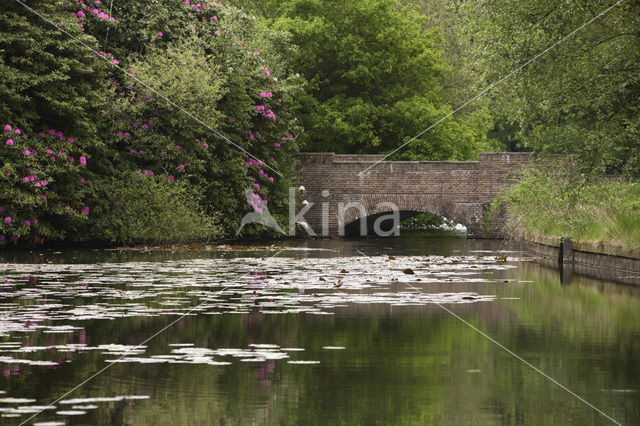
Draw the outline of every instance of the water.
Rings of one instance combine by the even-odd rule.
[[[640,288],[575,276],[570,285],[562,285],[558,271],[532,262],[531,254],[499,241],[471,241],[454,234],[413,234],[391,239],[325,240],[298,240],[248,247],[200,250],[19,252],[0,254],[0,368],[0,424],[59,422],[66,424],[557,424],[613,424],[609,419],[483,336],[482,331],[621,424],[640,423]],[[102,369],[101,373],[72,392],[66,393]]]

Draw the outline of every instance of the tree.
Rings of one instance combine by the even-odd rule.
[[[274,28],[291,33],[299,49],[292,62],[310,82],[310,89],[301,100],[303,110],[300,115],[306,133],[308,150],[350,153],[374,152],[383,153],[392,151],[449,113],[452,109],[442,101],[440,85],[446,68],[441,52],[442,42],[438,29],[428,26],[424,17],[413,8],[404,6],[394,0],[351,0],[345,1],[290,0],[281,2],[262,2],[254,11],[264,13],[272,19]],[[401,158],[426,159],[470,159],[486,146],[487,117],[480,115],[469,121],[448,118],[398,153]],[[243,2],[250,7],[257,2]]]
[[[640,175],[640,74],[640,31],[640,1],[624,1],[597,18],[601,12],[614,5],[614,1],[557,0],[485,1],[468,1],[467,8],[474,18],[469,21],[477,35],[478,59],[487,85],[508,74],[548,48],[545,54],[494,88],[491,95],[495,98],[506,100],[500,103],[502,112],[520,130],[518,135],[526,147],[544,153],[563,153],[576,155],[584,168],[596,173],[627,173],[636,176]],[[580,27],[595,18],[593,23]]]

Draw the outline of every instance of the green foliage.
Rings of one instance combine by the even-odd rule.
[[[557,172],[541,165],[525,171],[521,181],[504,192],[494,204],[494,209],[498,206],[505,206],[508,213],[510,227],[516,233],[527,231],[557,236],[565,236],[596,241],[616,241],[635,246],[640,246],[640,182],[632,182],[617,180],[594,180],[570,171]]]
[[[485,76],[487,85],[508,74],[546,49],[550,48],[545,54],[491,90],[495,105],[519,131],[517,135],[526,147],[540,152],[576,154],[585,170],[597,173],[625,173],[638,176],[640,172],[640,107],[637,100],[640,95],[640,37],[637,30],[640,26],[637,2],[622,2],[608,12],[563,41],[565,37],[616,2],[612,0],[600,1],[582,0],[516,0],[500,1],[468,1],[471,31],[476,34],[478,66]]]
[[[147,6],[133,1],[110,3],[108,12],[78,3],[72,7],[64,1],[34,1],[29,4],[94,50],[87,49],[15,2],[0,5],[0,75],[9,83],[0,87],[2,126],[8,123],[29,133],[54,129],[76,136],[81,142],[71,143],[68,138],[14,138],[13,145],[2,144],[0,206],[13,219],[0,228],[5,240],[26,236],[25,240],[62,239],[81,241],[105,239],[112,242],[162,241],[161,233],[183,240],[210,236],[213,221],[220,224],[225,234],[234,234],[242,215],[267,204],[276,217],[285,215],[289,184],[294,175],[296,140],[301,131],[293,112],[305,81],[294,74],[287,60],[293,50],[288,33],[273,30],[238,9],[226,6],[185,4],[167,0],[151,0]],[[194,209],[191,215],[183,214],[193,226],[179,220],[171,225],[172,212],[149,213],[144,203],[127,203],[126,216],[137,218],[121,225],[107,208],[98,208],[114,188],[114,179],[131,174],[152,181],[164,179],[163,185],[125,188],[120,191],[128,198],[136,194],[151,205],[183,211],[180,205]],[[148,190],[164,191],[173,185],[196,195],[197,204],[184,202],[184,197],[151,199]],[[21,179],[33,175],[48,181],[47,203],[37,197],[45,190]],[[247,204],[244,189],[251,187],[257,197]],[[37,227],[14,222],[37,218]],[[87,158],[87,167],[77,167],[81,153]],[[22,149],[36,149],[37,155],[23,156]],[[83,226],[90,209],[89,221],[97,226]],[[114,225],[109,233],[104,224]]]
[[[99,103],[99,96],[96,90],[103,75],[104,62],[96,60],[96,55],[65,34],[30,12],[17,2],[9,1],[0,3],[0,91],[0,116],[3,122],[14,122],[27,131],[52,127],[77,137],[96,137],[96,124],[93,118]],[[63,0],[42,1],[29,1],[30,7],[39,10],[46,10],[47,19],[51,19],[83,43],[93,47],[97,41],[92,36],[84,34],[75,23],[72,15],[64,10],[70,5]]]
[[[147,244],[182,243],[211,239],[221,235],[221,229],[216,223],[216,218],[205,213],[201,205],[201,195],[185,182],[169,182],[166,175],[154,176],[142,175],[134,173],[104,180],[97,191],[98,198],[88,224],[89,232],[84,233],[84,239],[99,241],[107,241],[120,244],[149,243]]]
[[[116,45],[119,37],[135,39],[151,37],[142,54],[131,55],[130,69],[139,81],[129,81],[118,76],[110,84],[106,114],[109,118],[108,131],[111,146],[120,151],[120,160],[135,164],[138,170],[162,171],[179,179],[186,179],[204,193],[203,203],[207,212],[225,212],[221,219],[227,233],[234,233],[242,216],[247,212],[244,189],[251,185],[261,202],[268,200],[272,214],[286,214],[287,190],[296,166],[291,156],[297,151],[296,139],[301,130],[291,112],[296,102],[295,95],[301,91],[304,80],[294,75],[287,63],[286,56],[291,48],[287,34],[271,30],[240,10],[230,7],[195,10],[193,5],[176,7],[172,1],[154,1],[147,10],[125,2],[120,11],[125,17],[141,13],[145,16],[138,24],[123,29],[123,33],[108,39],[116,51],[122,47]],[[166,16],[171,16],[172,21],[165,29]],[[162,28],[162,37],[154,32]]]
[[[406,219],[402,220],[400,225],[403,230],[421,230],[438,229],[442,227],[443,225],[451,227],[455,223],[443,217],[435,214],[427,213],[421,213]]]
[[[389,152],[424,130],[452,111],[441,99],[440,84],[446,68],[441,53],[442,41],[437,29],[427,27],[425,17],[412,8],[404,7],[396,0],[353,0],[347,1],[289,0],[280,2],[268,1],[255,8],[272,17],[274,28],[292,33],[294,43],[300,48],[291,61],[310,82],[306,96],[300,98],[303,108],[300,116],[308,141],[305,149],[316,151],[332,151],[344,153]],[[440,160],[445,159],[470,159],[487,147],[486,133],[491,123],[480,117],[471,121],[449,118],[410,144],[401,153],[400,158]]]

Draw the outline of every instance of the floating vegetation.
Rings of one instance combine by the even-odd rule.
[[[0,403],[11,404],[18,404],[31,403],[36,401],[35,399],[27,398],[17,398],[8,397],[4,398],[0,398]]]
[[[122,318],[219,314],[247,315],[257,308],[264,314],[288,314],[333,315],[336,308],[364,304],[387,304],[393,306],[417,306],[431,304],[456,304],[494,301],[496,295],[456,291],[456,283],[500,282],[491,280],[485,272],[515,268],[509,262],[523,259],[484,255],[480,256],[404,256],[302,258],[294,257],[171,260],[162,262],[139,262],[84,264],[0,264],[6,275],[0,279],[5,283],[0,294],[0,336],[9,337],[35,333],[70,335],[83,330],[82,322],[89,320],[113,320]],[[228,361],[213,360],[214,356],[229,356],[260,361],[286,356],[286,351],[269,344],[252,344],[248,350],[244,349],[227,354],[205,352],[205,348],[195,348],[193,343],[171,343],[172,353],[168,356],[145,356],[146,346],[107,343],[95,346],[73,343],[33,346],[23,345],[20,340],[13,339],[0,344],[0,363],[47,367],[54,367],[67,360],[29,359],[13,355],[24,354],[98,351],[107,356],[117,357],[104,360],[113,363],[197,363],[213,365],[227,365]],[[451,290],[442,292],[442,283]],[[439,291],[430,290],[434,283]]]
[[[412,256],[342,257],[335,255],[324,257],[255,257],[171,260],[159,262],[143,262],[76,264],[45,263],[39,264],[3,263],[0,267],[0,332],[0,363],[6,366],[5,377],[35,368],[54,369],[75,361],[74,355],[95,353],[103,363],[151,365],[188,364],[208,366],[225,366],[244,363],[257,363],[256,368],[265,368],[264,363],[278,361],[294,365],[318,365],[320,360],[291,359],[304,352],[305,348],[280,346],[269,342],[250,343],[244,348],[208,348],[206,343],[182,342],[175,339],[166,343],[165,349],[127,342],[85,342],[85,324],[89,321],[110,321],[133,318],[144,321],[160,317],[173,321],[184,316],[219,315],[249,315],[256,312],[266,315],[302,314],[323,316],[332,315],[339,309],[361,305],[422,306],[433,304],[465,304],[495,301],[496,295],[461,290],[457,285],[469,283],[498,283],[490,272],[514,268],[513,262],[524,260],[504,253],[498,257],[489,255],[457,256]],[[35,398],[0,397],[0,412],[3,417],[15,417],[47,411],[62,416],[81,416],[105,403],[150,398],[147,394],[66,399],[58,402],[57,406],[34,405]],[[259,251],[275,252],[276,247],[185,247],[165,248],[170,251],[185,250]],[[345,350],[346,346],[323,346],[323,350]],[[146,247],[134,250],[166,250]],[[37,424],[61,424],[57,422],[42,422]]]
[[[78,410],[63,410],[55,412],[58,415],[64,415],[69,416],[82,415],[86,414],[86,411]]]

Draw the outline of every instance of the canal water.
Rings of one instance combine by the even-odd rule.
[[[580,425],[640,423],[640,288],[577,276],[563,283],[558,270],[540,265],[526,251],[502,241],[468,240],[456,233],[415,233],[387,239],[289,240],[249,246],[235,246],[124,250],[0,252],[0,423],[5,424],[439,424]]]

